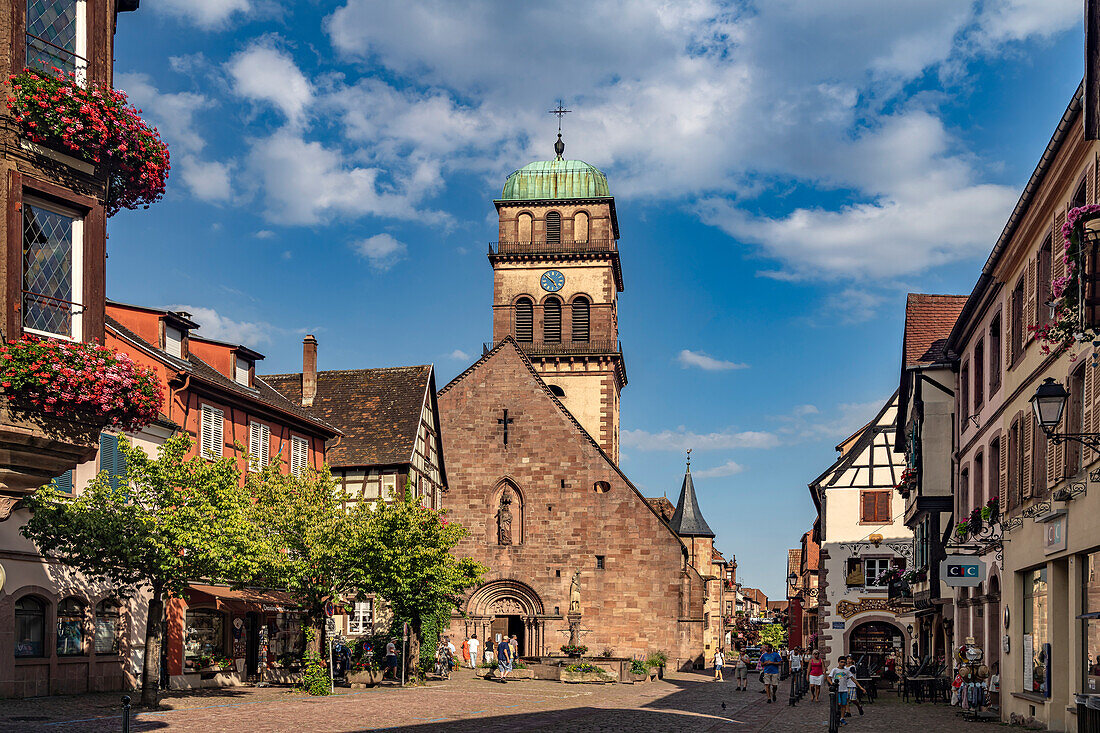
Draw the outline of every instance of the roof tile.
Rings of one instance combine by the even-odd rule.
[[[938,363],[946,359],[945,348],[947,340],[955,323],[967,300],[966,295],[943,295],[910,293],[907,298],[903,352],[904,366],[908,367]]]

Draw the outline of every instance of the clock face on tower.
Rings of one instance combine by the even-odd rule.
[[[549,292],[557,292],[564,286],[565,278],[561,272],[556,270],[549,270],[542,275],[540,282],[543,289]]]

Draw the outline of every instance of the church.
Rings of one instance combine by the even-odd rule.
[[[455,552],[473,557],[490,568],[481,585],[469,592],[450,623],[452,637],[517,635],[522,656],[551,656],[573,638],[595,655],[609,649],[615,657],[644,656],[662,649],[678,669],[700,665],[721,637],[725,562],[713,547],[713,535],[700,512],[688,472],[672,520],[645,498],[618,466],[620,393],[628,381],[618,334],[617,295],[624,289],[615,201],[603,172],[585,162],[565,159],[560,131],[553,160],[533,162],[509,175],[496,201],[500,240],[491,246],[488,258],[493,271],[493,341],[485,346],[483,357],[438,391],[442,443],[447,457],[449,485],[445,503],[451,517],[470,530]]]

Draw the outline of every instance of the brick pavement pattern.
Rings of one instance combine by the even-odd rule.
[[[666,680],[638,685],[567,685],[553,682],[517,681],[507,684],[475,679],[465,671],[448,681],[417,688],[386,687],[361,690],[339,690],[334,697],[312,698],[284,688],[232,688],[166,694],[161,710],[134,714],[132,731],[203,732],[215,731],[320,733],[366,731],[440,731],[447,733],[490,730],[527,731],[766,731],[770,733],[793,733],[826,731],[827,704],[810,704],[807,699],[792,708],[785,703],[786,685],[781,686],[779,704],[767,704],[759,691],[735,692],[729,683],[714,683],[699,674],[670,675]],[[0,701],[0,731],[87,733],[116,733],[122,729],[117,694],[88,695]],[[876,703],[865,706],[866,715],[853,717],[843,731],[918,733],[982,730],[981,726],[960,721],[956,709],[943,705],[917,705],[898,701],[892,693],[885,693]]]

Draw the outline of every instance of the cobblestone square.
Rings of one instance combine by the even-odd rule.
[[[734,691],[730,683],[714,683],[701,674],[670,675],[666,680],[636,685],[570,685],[538,681],[517,681],[507,684],[476,679],[465,669],[450,680],[416,688],[382,688],[342,690],[330,698],[312,698],[284,688],[236,688],[167,694],[159,711],[135,711],[131,730],[186,732],[233,731],[265,732],[442,731],[447,732],[497,730],[534,731],[765,731],[778,733],[827,730],[827,704],[803,701],[793,708],[787,705],[788,683],[781,685],[778,704],[767,704],[757,685],[745,693]],[[103,733],[121,731],[118,694],[102,694],[0,701],[0,730],[27,732]],[[901,702],[889,691],[865,707],[866,715],[851,717],[843,730],[900,733],[918,733],[981,730],[981,726],[961,721],[956,709],[943,705],[918,705]]]

